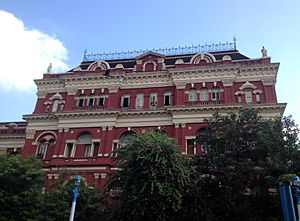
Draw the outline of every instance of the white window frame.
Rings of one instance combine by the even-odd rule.
[[[251,90],[245,90],[245,95],[244,93],[245,97],[245,100],[247,104],[252,104],[253,103],[253,99],[252,92]]]
[[[191,102],[196,102],[198,98],[197,94],[197,90],[195,89],[190,89],[188,92],[188,101]]]
[[[215,101],[220,100],[220,96],[221,92],[219,88],[213,88],[211,91],[211,100]]]
[[[188,154],[188,149],[187,151],[188,146],[187,143],[188,145],[188,140],[194,140],[194,156],[196,153],[196,141],[195,143],[196,136],[185,136],[185,154]]]
[[[106,97],[105,95],[100,95],[98,99],[97,104],[99,106],[104,106],[105,105]],[[100,99],[103,99],[103,104],[100,104]]]
[[[77,98],[77,102],[76,106],[79,107],[84,107],[85,105],[85,99],[86,101],[85,97],[79,97]],[[82,100],[82,106],[78,105],[80,104],[80,100]]]
[[[76,144],[75,141],[69,142],[67,140],[65,147],[64,156],[66,157],[74,157],[75,155]],[[67,156],[68,144],[72,144],[73,145],[71,149],[70,155],[68,156]]]
[[[140,93],[136,95],[136,109],[142,109],[144,106],[144,94]]]
[[[164,94],[164,98],[163,102],[164,106],[171,106],[172,104],[172,93],[170,92],[165,92]],[[169,97],[169,104],[165,104],[165,100],[168,95]]]
[[[94,143],[92,142],[91,144],[87,144],[83,145],[85,146],[84,149],[85,147],[84,153],[84,157],[93,157],[94,149]]]
[[[200,92],[200,101],[208,101],[209,99],[209,94],[208,89],[201,89]]]
[[[159,95],[155,92],[150,94],[149,105],[152,109],[153,108],[157,107],[157,102],[158,104],[157,99],[157,95]]]
[[[261,102],[261,97],[259,93],[257,93],[256,96],[256,102],[259,103]]]
[[[119,144],[119,140],[113,140],[112,145],[112,151],[111,156],[113,157],[117,157],[117,153],[112,152],[120,148]]]
[[[47,150],[49,145],[49,142],[40,142],[38,145],[38,146],[37,150],[36,155],[39,156],[41,148],[40,148],[42,144],[45,144],[45,147],[43,147],[43,152],[42,153],[43,155],[38,159],[44,159],[46,155]]]
[[[130,106],[130,95],[123,95],[121,101],[121,107],[125,108],[129,108]],[[128,106],[124,107],[124,100],[127,99],[128,99]]]
[[[57,112],[59,101],[60,100],[55,100],[53,103],[52,109],[51,112]]]

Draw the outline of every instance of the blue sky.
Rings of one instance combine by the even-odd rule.
[[[32,113],[36,100],[36,89],[32,79],[41,78],[49,63],[53,63],[54,71],[62,71],[77,66],[82,60],[83,52],[86,48],[90,52],[102,52],[179,46],[232,41],[234,34],[237,39],[237,47],[240,52],[252,58],[257,58],[261,56],[260,50],[263,44],[274,62],[281,62],[276,85],[278,101],[288,103],[285,115],[292,114],[298,125],[300,121],[299,77],[300,73],[300,18],[299,14],[300,6],[300,0],[281,1],[277,0],[213,0],[209,1],[199,0],[159,0],[145,1],[129,0],[125,1],[119,0],[102,1],[92,0],[53,0],[49,1],[33,0],[0,0],[0,100],[1,104],[0,115],[0,121],[17,121],[22,120],[22,115]]]

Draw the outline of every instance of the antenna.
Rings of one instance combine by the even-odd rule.
[[[234,50],[236,50],[236,36],[234,34],[233,38],[234,46]]]

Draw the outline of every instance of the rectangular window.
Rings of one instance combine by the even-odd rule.
[[[202,89],[200,92],[200,101],[208,101],[209,95],[208,94],[208,90],[206,89]]]
[[[188,101],[191,102],[197,101],[197,91],[195,90],[191,90],[189,91],[188,92]]]
[[[260,103],[260,94],[256,94],[256,102],[259,103]]]
[[[157,93],[152,93],[150,96],[150,107],[156,107],[157,105]]]
[[[105,97],[100,97],[99,100],[99,104],[98,102],[99,106],[104,106],[105,101]]]
[[[218,89],[213,89],[211,95],[211,99],[214,100],[220,100],[220,90]]]
[[[111,153],[112,157],[117,157],[117,153],[113,151],[116,151],[117,150],[119,146],[118,141],[114,141],[113,144],[112,151],[112,155]]]
[[[193,139],[188,139],[186,140],[187,144],[186,142],[187,148],[187,154],[189,155],[194,154],[196,153],[195,144],[195,140]]]
[[[65,151],[65,157],[74,157],[74,151],[75,147],[74,149],[74,143],[67,143]]]
[[[252,91],[248,90],[246,90],[245,93],[245,99],[247,104],[248,104],[252,103],[253,99],[252,101]]]
[[[144,105],[144,95],[142,94],[137,94],[136,99],[136,109],[142,109]]]
[[[87,105],[92,106],[94,105],[94,98],[89,98],[89,104]]]
[[[129,107],[130,97],[128,96],[123,96],[122,99],[122,107],[127,108]]]
[[[93,155],[92,144],[86,144],[85,147],[84,157],[91,157]]]
[[[83,107],[84,103],[84,98],[79,98],[78,101],[78,107]]]
[[[94,147],[93,156],[98,156],[98,155],[100,148],[100,142],[94,142],[93,145]]]
[[[171,104],[171,94],[165,94],[164,97],[164,106],[170,106]]]

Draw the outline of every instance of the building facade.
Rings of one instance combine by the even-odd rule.
[[[255,108],[265,117],[281,117],[285,108],[286,104],[277,102],[275,86],[279,63],[272,63],[266,52],[262,50],[262,57],[253,59],[247,57],[236,50],[235,44],[228,43],[209,46],[201,46],[172,49],[164,49],[149,51],[85,55],[81,65],[65,73],[53,74],[50,67],[42,79],[35,80],[37,87],[37,101],[33,114],[23,115],[27,123],[26,138],[23,152],[23,156],[35,155],[43,161],[43,167],[47,173],[48,186],[59,177],[60,170],[68,169],[80,173],[88,182],[97,184],[102,191],[109,173],[117,169],[114,163],[115,156],[112,151],[126,143],[126,139],[133,134],[142,134],[155,130],[160,130],[175,138],[181,149],[182,154],[201,154],[201,145],[195,143],[195,138],[202,133],[205,127],[204,120],[210,117],[217,111],[221,113],[237,112],[244,108]]]
[[[0,155],[6,154],[17,155],[21,155],[25,142],[25,135],[27,123],[25,122],[2,122],[4,123],[0,123]]]

